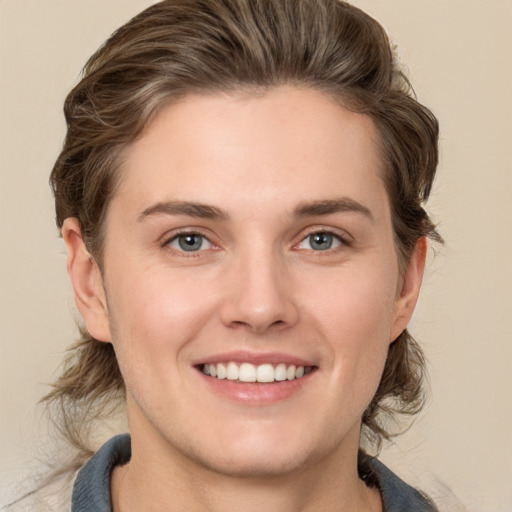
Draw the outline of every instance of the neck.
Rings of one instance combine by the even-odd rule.
[[[327,512],[342,510],[346,512],[359,511],[380,512],[382,508],[380,496],[377,490],[368,488],[359,478],[357,472],[357,449],[346,450],[346,445],[339,446],[326,457],[312,461],[305,467],[282,474],[244,476],[223,474],[197,463],[183,454],[172,449],[163,441],[157,444],[152,440],[134,435],[132,439],[132,458],[129,464],[114,470],[111,485],[113,508],[114,512],[129,512],[141,510],[153,511],[200,512],[233,512],[241,510],[245,512],[311,512],[321,510]]]

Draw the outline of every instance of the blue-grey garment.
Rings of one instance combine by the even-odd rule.
[[[110,439],[84,466],[78,473],[73,489],[71,512],[112,512],[110,496],[110,475],[115,466],[127,463],[131,456],[131,444],[129,434],[123,434]],[[379,461],[366,455],[361,455],[359,462],[359,471],[361,476],[368,484],[377,486],[381,492],[384,512],[435,512],[435,507],[417,491],[401,480]]]

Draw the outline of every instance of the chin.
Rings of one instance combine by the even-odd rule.
[[[225,454],[223,457],[214,459],[210,457],[208,459],[204,458],[196,459],[203,467],[220,475],[236,478],[241,478],[264,479],[288,475],[305,468],[308,464],[308,459],[298,455],[298,453],[290,454],[279,454],[271,453],[267,454],[257,453],[239,453],[235,454]]]
[[[259,436],[233,436],[229,438],[222,436],[217,439],[212,440],[213,445],[204,444],[193,448],[186,455],[199,465],[218,474],[239,478],[257,478],[262,479],[286,475],[303,470],[331,452],[333,447],[321,446],[317,443],[313,446],[307,446],[304,435],[301,439],[288,435],[285,440],[282,435],[261,435]]]

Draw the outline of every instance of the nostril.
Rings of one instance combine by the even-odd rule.
[[[230,326],[234,328],[245,328],[249,327],[249,323],[248,322],[238,321],[234,321],[232,322],[231,322]]]
[[[267,325],[263,326],[259,329],[256,325],[249,322],[239,321],[235,321],[231,322],[230,327],[237,329],[248,329],[256,331],[265,330],[284,327],[288,323],[283,320],[276,320]]]
[[[231,297],[222,304],[220,313],[222,321],[224,325],[233,329],[244,329],[255,332],[263,332],[269,329],[275,330],[294,325],[297,321],[299,315],[296,306],[289,297],[264,296],[255,292]]]

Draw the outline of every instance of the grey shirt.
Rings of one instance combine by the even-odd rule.
[[[112,512],[110,494],[110,476],[114,467],[129,462],[131,455],[131,443],[129,434],[123,434],[110,439],[84,466],[78,473],[73,489],[71,512]],[[400,479],[385,466],[376,459],[360,452],[359,463],[359,475],[369,486],[379,488],[382,498],[384,512],[435,512],[436,508],[428,499]]]

